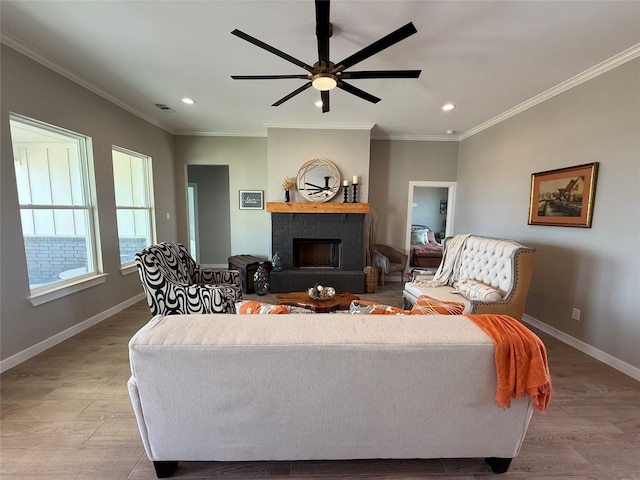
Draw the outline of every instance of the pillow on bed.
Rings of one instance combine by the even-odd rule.
[[[236,302],[236,314],[286,314],[290,313],[290,308],[286,305],[276,305],[263,302],[249,300],[245,301]]]
[[[418,231],[414,231],[412,232],[411,233],[411,244],[418,245],[423,245],[426,243],[425,234],[422,232]]]
[[[428,243],[427,236],[429,232],[429,228],[424,228],[426,229],[413,230],[411,233],[411,244],[424,245]]]
[[[463,313],[464,309],[464,303],[443,301],[426,295],[420,295],[411,310],[410,314],[415,314],[430,315],[434,314],[449,315],[459,315]]]
[[[490,286],[469,278],[458,280],[454,286],[458,293],[473,301],[488,302],[494,302],[503,300],[502,296],[498,290]]]

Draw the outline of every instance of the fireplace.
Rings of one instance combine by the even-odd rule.
[[[340,263],[341,239],[336,239],[293,238],[293,255],[295,268],[340,268]]]
[[[364,214],[342,213],[272,213],[272,254],[278,253],[283,269],[278,272],[272,271],[270,281],[271,291],[275,293],[301,291],[317,283],[333,287],[340,292],[364,293],[364,275],[362,271],[364,264]]]

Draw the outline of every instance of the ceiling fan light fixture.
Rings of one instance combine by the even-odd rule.
[[[326,73],[319,73],[312,76],[312,86],[316,89],[322,91],[327,91],[332,89],[337,86],[337,81],[334,75]]]

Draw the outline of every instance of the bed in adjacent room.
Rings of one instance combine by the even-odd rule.
[[[435,239],[435,234],[428,226],[422,225],[411,225],[411,232],[410,257],[410,267],[439,267],[442,258],[443,246]]]

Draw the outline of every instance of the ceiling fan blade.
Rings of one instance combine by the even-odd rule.
[[[417,33],[417,30],[411,21],[409,23],[364,48],[340,62],[335,64],[344,70],[397,43],[413,34]]]
[[[278,106],[290,99],[296,95],[311,87],[311,82],[309,82],[304,85],[272,104],[272,106]]]
[[[316,31],[319,63],[322,64],[328,65],[329,61],[329,39],[331,36],[330,11],[330,4],[329,0],[315,0],[316,18]]]
[[[280,57],[310,72],[313,72],[313,68],[305,63],[289,55],[284,52],[261,41],[235,28],[231,33],[236,36],[243,39]]]
[[[310,79],[310,75],[231,75],[231,79],[250,80],[255,80],[276,79]]]
[[[326,113],[330,111],[330,103],[329,99],[330,97],[329,90],[325,90],[327,91],[321,91],[322,109],[322,113]]]
[[[387,71],[355,71],[343,72],[340,74],[340,78],[349,79],[372,79],[395,78],[419,78],[422,70],[391,70]]]
[[[378,103],[381,99],[370,94],[358,88],[343,81],[338,81],[337,87],[347,92],[359,97],[372,103]]]

